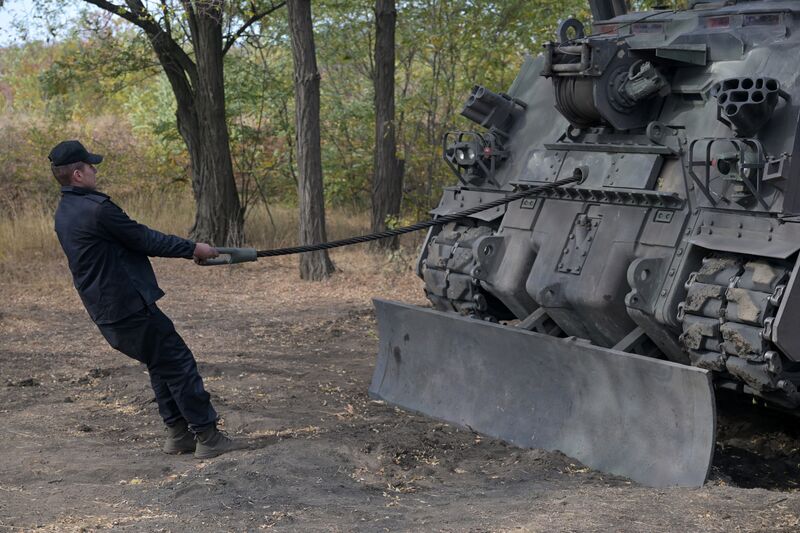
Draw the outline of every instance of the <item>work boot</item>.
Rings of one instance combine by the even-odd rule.
[[[168,434],[163,449],[164,453],[171,454],[191,453],[195,451],[196,447],[195,436],[189,429],[186,421],[182,420],[172,426],[167,426],[167,430]]]
[[[197,443],[194,455],[196,459],[205,459],[212,458],[233,450],[241,448],[241,444],[233,440],[214,426],[197,434]]]

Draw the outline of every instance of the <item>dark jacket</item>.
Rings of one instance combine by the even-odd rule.
[[[78,187],[64,186],[62,190],[62,197],[55,214],[55,230],[67,258],[76,288],[92,320],[98,324],[109,324],[125,318],[162,297],[164,293],[159,287],[148,256],[192,258],[195,242],[175,236],[160,233],[132,220],[104,194],[97,191]]]

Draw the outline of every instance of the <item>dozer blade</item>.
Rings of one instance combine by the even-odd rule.
[[[625,477],[652,487],[680,486],[697,487],[703,484],[710,468],[715,442],[715,405],[710,375],[704,370],[594,346],[571,339],[558,338],[442,312],[375,299],[380,339],[379,355],[370,389],[371,396],[408,410],[418,412],[526,448],[558,450],[592,468]]]

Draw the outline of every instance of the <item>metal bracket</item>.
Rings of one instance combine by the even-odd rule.
[[[585,262],[602,218],[598,217],[590,217],[583,213],[577,215],[569,234],[563,250],[558,262],[557,271],[575,275],[579,275]]]
[[[627,272],[627,281],[632,290],[625,296],[625,303],[627,307],[641,310],[648,313],[652,312],[652,308],[658,296],[661,281],[664,279],[665,259],[661,258],[638,258],[631,263]]]
[[[689,158],[687,170],[692,179],[712,206],[717,207],[717,202],[713,197],[709,188],[710,180],[710,170],[713,163],[711,156],[711,150],[713,145],[718,142],[730,142],[737,150],[739,155],[738,164],[738,170],[742,182],[765,210],[769,209],[761,194],[765,163],[764,150],[760,141],[753,138],[725,138],[703,137],[691,141],[688,152]],[[694,161],[694,149],[698,142],[706,142],[705,160]],[[755,163],[747,163],[746,158],[748,148],[755,149],[757,158]],[[700,179],[694,171],[697,166],[704,166],[704,180]],[[745,170],[755,169],[755,185],[751,182],[751,178],[745,175]]]
[[[552,320],[543,307],[539,307],[527,317],[518,323],[517,327],[526,330],[557,337],[561,336],[563,332],[553,320]]]
[[[640,355],[651,356],[658,352],[654,344],[641,327],[637,326],[614,346],[612,349],[627,353],[631,353]]]

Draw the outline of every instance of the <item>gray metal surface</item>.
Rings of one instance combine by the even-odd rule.
[[[479,130],[459,130],[445,135],[442,154],[459,182],[446,189],[434,214],[441,217],[512,192],[574,176],[579,182],[447,224],[428,234],[416,268],[436,312],[377,301],[381,346],[371,392],[389,402],[528,447],[558,449],[592,467],[656,486],[703,484],[714,447],[714,406],[711,381],[787,409],[800,410],[800,338],[796,325],[800,312],[800,104],[800,86],[795,53],[800,47],[800,1],[691,3],[688,9],[629,13],[618,0],[589,0],[595,17],[590,34],[579,20],[566,19],[556,33],[560,42],[543,43],[543,54],[527,59],[507,93],[476,86],[461,113]],[[491,323],[518,319],[519,329]]]
[[[447,313],[375,299],[380,337],[379,355],[369,394],[409,410],[418,412],[507,441],[519,447],[558,450],[597,470],[625,476],[648,486],[702,486],[707,476],[713,454],[715,438],[715,406],[710,374],[704,370],[594,346],[572,339],[562,339]]]
[[[788,277],[800,262],[800,77],[794,52],[800,49],[800,2],[779,1],[691,2],[687,9],[628,13],[617,0],[590,0],[595,19],[591,26],[569,18],[554,32],[560,42],[543,43],[541,55],[527,59],[506,94],[499,88],[474,87],[462,113],[477,130],[450,132],[450,139],[485,139],[476,145],[442,142],[445,159],[460,167],[458,182],[446,189],[434,215],[442,216],[514,191],[577,175],[580,181],[429,232],[416,271],[424,281],[426,295],[436,310],[492,320],[525,320],[540,309],[549,324],[596,347],[615,348],[639,327],[644,352],[711,371],[716,381],[785,408],[800,409],[800,338],[794,325],[800,315],[800,285]],[[718,261],[730,264],[712,281],[698,281]],[[440,334],[461,343],[451,332]]]

